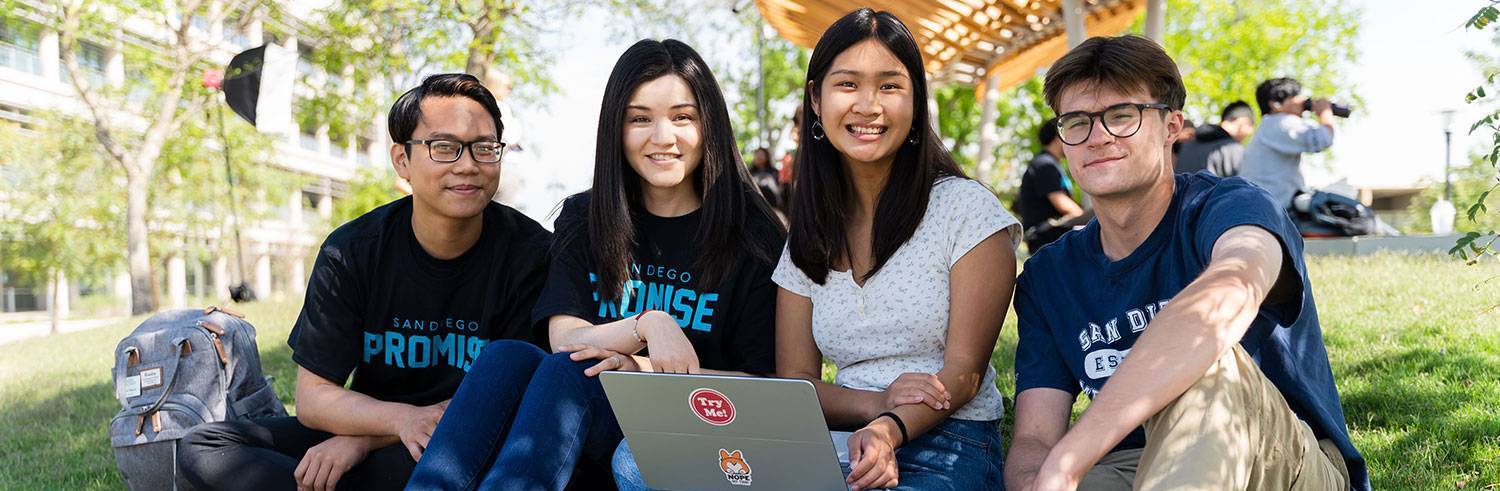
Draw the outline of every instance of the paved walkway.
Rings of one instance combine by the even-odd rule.
[[[50,331],[50,321],[45,318],[37,321],[16,322],[0,323],[0,346],[32,337],[49,335]],[[116,323],[126,317],[112,317],[108,318],[82,319],[64,319],[59,321],[59,332],[63,333],[97,328]]]

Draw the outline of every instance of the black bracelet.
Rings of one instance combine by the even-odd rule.
[[[902,419],[894,412],[887,411],[878,415],[876,419],[880,417],[888,417],[895,423],[899,430],[901,435],[901,446],[904,447],[908,441],[908,430]]]

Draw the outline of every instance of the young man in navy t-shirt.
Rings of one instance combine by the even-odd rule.
[[[1266,192],[1238,178],[1222,179],[1205,173],[1174,175],[1168,154],[1183,124],[1184,89],[1176,65],[1158,45],[1141,37],[1091,38],[1060,59],[1046,74],[1045,98],[1056,113],[1067,162],[1078,185],[1093,197],[1097,218],[1081,230],[1069,233],[1031,258],[1017,282],[1016,425],[1005,480],[1016,489],[1272,489],[1369,490],[1365,461],[1352,446],[1323,342],[1297,230]],[[1093,398],[1089,409],[1069,427],[1070,408],[1080,390]]]

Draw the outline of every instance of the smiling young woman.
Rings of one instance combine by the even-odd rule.
[[[779,376],[807,379],[815,384],[826,418],[834,428],[850,430],[848,481],[854,489],[1002,489],[999,424],[1004,408],[988,361],[1006,312],[1015,273],[1014,248],[1020,236],[1019,224],[984,185],[966,178],[933,130],[925,102],[928,95],[920,52],[907,28],[890,13],[861,9],[844,16],[826,31],[812,53],[806,80],[801,147],[796,166],[789,242],[772,278],[777,282],[777,367]],[[821,382],[821,361],[825,357],[839,367],[834,385]]]
[[[776,290],[769,277],[786,233],[752,182],[737,152],[726,103],[706,63],[689,46],[674,40],[642,40],[626,50],[612,70],[601,104],[592,189],[566,199],[559,212],[548,277],[532,311],[533,326],[546,329],[553,355],[521,342],[496,345],[475,362],[438,427],[412,481],[415,488],[562,489],[580,462],[613,463],[622,490],[644,487],[596,375],[605,370],[638,370],[681,373],[769,374],[775,371],[773,311]],[[586,481],[578,486],[590,489],[603,485]],[[533,441],[558,442],[536,448]],[[650,345],[649,357],[635,355]]]

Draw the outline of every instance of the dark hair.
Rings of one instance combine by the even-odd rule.
[[[1225,107],[1221,113],[1221,123],[1241,118],[1254,118],[1254,112],[1248,103],[1242,100],[1236,100]]]
[[[1123,93],[1144,89],[1148,91],[1151,97],[1175,110],[1182,110],[1186,93],[1177,65],[1157,43],[1146,38],[1133,35],[1090,38],[1069,51],[1050,67],[1045,76],[1044,91],[1046,103],[1056,112],[1060,112],[1060,98],[1064,90],[1079,84],[1096,84]]]
[[[708,66],[692,48],[680,41],[644,39],[633,44],[620,56],[609,77],[602,100],[596,144],[594,176],[589,198],[587,235],[590,253],[598,269],[600,298],[618,300],[634,259],[636,217],[645,212],[642,197],[643,181],[626,159],[623,139],[625,111],[635,90],[644,83],[666,76],[680,76],[693,93],[700,114],[699,127],[702,134],[702,160],[691,178],[702,201],[701,218],[694,238],[681,238],[699,245],[695,266],[702,272],[703,284],[712,288],[737,264],[743,250],[767,265],[774,265],[778,241],[784,232],[767,203],[751,183],[750,176],[739,155],[723,94]],[[775,238],[760,230],[747,230],[747,225],[759,226],[763,222],[775,228]],[[558,242],[577,240],[572,237],[558,237]]]
[[[502,139],[504,128],[499,107],[492,93],[475,76],[463,73],[448,73],[429,76],[418,86],[409,90],[399,97],[391,107],[388,117],[388,130],[393,143],[403,143],[412,139],[412,135],[421,118],[421,101],[428,97],[461,97],[470,99],[480,104],[492,116],[496,131],[496,139]]]
[[[1042,123],[1038,129],[1037,138],[1043,149],[1043,150],[1055,140],[1058,135],[1057,118],[1053,117]]]
[[[1256,101],[1263,116],[1274,112],[1270,105],[1274,102],[1280,102],[1297,95],[1301,92],[1302,88],[1299,82],[1295,79],[1286,77],[1267,80],[1258,85],[1256,89]]]
[[[909,73],[913,89],[913,125],[908,138],[916,137],[916,143],[903,143],[898,149],[889,175],[876,204],[871,240],[873,265],[864,278],[872,277],[913,234],[925,213],[935,180],[947,176],[966,177],[943,145],[932,125],[927,105],[928,93],[921,53],[907,27],[891,13],[862,8],[843,16],[826,30],[816,45],[809,61],[803,104],[803,121],[818,121],[813,100],[834,60],[842,52],[863,41],[873,39],[891,51]],[[829,141],[813,139],[812,124],[804,124],[800,130],[801,148],[795,162],[788,249],[793,263],[814,282],[823,285],[836,257],[850,254],[846,228],[854,191],[837,149]]]
[[[757,147],[752,153],[753,158],[751,164],[755,169],[765,168],[769,168],[771,164],[771,155],[769,150],[764,147]],[[762,155],[765,158],[762,160]]]

